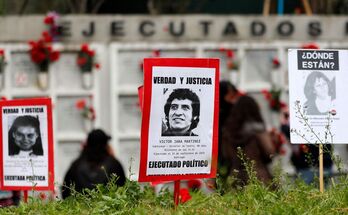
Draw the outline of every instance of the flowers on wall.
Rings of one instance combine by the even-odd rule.
[[[276,112],[280,112],[281,109],[286,107],[286,104],[280,100],[281,94],[281,89],[277,89],[273,88],[270,91],[266,90],[262,90],[261,92],[264,96],[264,97],[268,102],[269,106],[271,110]]]
[[[2,49],[0,49],[0,73],[3,73],[4,71],[4,69],[7,63],[6,64],[5,51]]]
[[[52,37],[53,42],[57,40],[58,32],[58,25],[57,25],[59,17],[59,14],[53,11],[54,12],[49,12],[45,17],[43,21],[46,26],[47,26],[48,30],[49,31],[45,31]]]
[[[277,69],[280,68],[281,64],[279,59],[277,57],[273,57],[272,60],[272,67],[273,69]]]
[[[86,44],[82,44],[78,53],[77,57],[76,62],[82,73],[91,72],[92,72],[94,66],[96,69],[100,69],[100,64],[96,62],[95,57],[95,51],[90,48],[88,44],[84,43]]]
[[[77,100],[75,105],[76,105],[77,110],[79,110],[83,118],[90,121],[94,121],[96,119],[96,115],[94,107],[90,104],[89,103],[86,99],[80,99],[78,100]]]
[[[38,67],[40,72],[48,72],[49,67],[50,63],[54,62],[58,60],[60,55],[60,52],[53,49],[51,44],[52,40],[52,37],[48,34],[44,32],[43,32],[41,38],[37,41],[29,41],[29,45],[30,47],[29,51],[30,57],[33,63],[35,63]]]
[[[319,49],[319,46],[315,43],[307,43],[305,44],[304,44],[300,47],[303,49]]]
[[[226,59],[226,66],[229,71],[235,71],[239,69],[239,63],[236,56],[234,51],[232,49],[220,48],[219,51],[225,55]]]

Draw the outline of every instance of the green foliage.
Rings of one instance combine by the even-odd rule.
[[[85,190],[82,194],[74,192],[72,196],[65,200],[58,200],[47,203],[43,203],[40,199],[30,198],[27,204],[23,203],[18,207],[13,207],[0,209],[0,214],[72,214],[326,214],[342,214],[347,213],[348,209],[348,180],[347,176],[342,176],[331,182],[329,187],[324,193],[320,193],[316,184],[306,185],[303,181],[287,178],[283,175],[278,175],[273,182],[278,185],[276,189],[265,186],[254,178],[254,176],[250,177],[250,183],[245,187],[237,189],[231,189],[221,194],[217,192],[209,195],[199,192],[191,192],[192,199],[185,203],[180,205],[175,210],[173,202],[173,194],[167,190],[163,190],[158,194],[155,193],[152,187],[143,185],[133,181],[128,181],[124,187],[116,187],[117,176],[113,176],[110,180],[109,184],[105,186],[99,184],[94,190]],[[252,176],[254,173],[250,168],[249,171]]]

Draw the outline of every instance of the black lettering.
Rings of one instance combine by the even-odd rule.
[[[175,31],[174,23],[172,22],[170,22],[169,25],[169,31],[172,36],[178,37],[182,36],[185,32],[185,23],[183,22],[180,23],[180,27],[179,30]]]
[[[280,22],[277,28],[278,33],[282,36],[290,36],[294,31],[294,25],[289,21],[282,21],[284,22]]]
[[[224,36],[233,35],[238,35],[237,29],[236,28],[234,22],[229,21],[229,23],[228,21],[224,29],[223,34]]]
[[[95,24],[92,20],[89,25],[89,29],[87,31],[87,29],[82,31],[82,34],[86,37],[90,37],[94,35],[95,29]]]
[[[124,36],[124,21],[115,21],[111,23],[111,35],[114,36]]]
[[[63,37],[70,37],[71,35],[71,22],[69,21],[63,21],[65,22],[60,22],[58,26],[57,27],[57,35]]]
[[[142,21],[139,26],[139,30],[140,34],[146,37],[148,37],[154,35],[155,32],[153,28],[154,27],[154,23],[152,21],[148,21],[149,20],[145,21]]]
[[[308,26],[309,28],[308,27],[308,32],[310,36],[320,36],[322,32],[320,22],[310,22]]]
[[[203,35],[206,36],[209,34],[209,26],[213,23],[210,21],[201,21],[200,24],[202,25],[203,29]]]
[[[265,34],[266,30],[266,26],[263,22],[259,21],[253,21],[251,24],[251,34],[254,36],[261,36]]]

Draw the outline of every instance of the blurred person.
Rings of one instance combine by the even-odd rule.
[[[224,80],[220,81],[219,88],[220,88],[219,101],[219,127],[218,150],[218,171],[219,177],[223,180],[223,184],[224,183],[229,174],[230,169],[231,165],[229,159],[225,159],[222,155],[222,127],[223,127],[228,116],[233,107],[235,102],[237,101],[240,96],[240,94],[237,89],[231,82]]]
[[[166,130],[162,131],[162,136],[199,136],[191,131],[196,128],[198,124],[199,120],[200,112],[200,102],[199,98],[196,93],[195,93],[189,89],[174,89],[172,93],[169,96],[164,107],[166,126]]]
[[[9,156],[18,155],[24,155],[33,156],[31,155],[39,156],[43,156],[43,151],[41,135],[40,130],[40,122],[38,118],[33,116],[27,115],[22,116],[18,116],[14,121],[10,128],[8,133],[9,143],[8,141],[9,147]]]
[[[222,155],[225,159],[229,160],[231,165],[230,170],[230,175],[234,176],[237,180],[235,186],[243,186],[247,184],[249,180],[249,177],[245,165],[238,152],[239,148],[247,159],[254,161],[254,166],[256,173],[256,177],[265,184],[269,184],[272,180],[272,176],[268,168],[268,164],[272,161],[272,156],[275,152],[275,151],[270,134],[266,131],[266,127],[261,115],[261,113],[258,105],[254,99],[248,96],[241,96],[237,101],[227,118],[224,127],[223,125],[222,144]]]
[[[108,143],[111,137],[106,134],[103,130],[99,129],[94,129],[88,134],[87,143],[78,159],[73,162],[65,176],[63,185],[62,190],[62,195],[63,199],[64,199],[71,195],[71,186],[78,192],[82,192],[84,188],[93,189],[98,184],[102,184],[106,185],[109,181],[110,175],[115,174],[118,178],[116,182],[118,186],[123,186],[126,180],[123,168],[119,161],[112,155]]]
[[[327,114],[332,109],[334,105],[335,95],[335,87],[334,82],[330,81],[328,77],[321,72],[314,71],[310,73],[307,78],[305,84],[304,89],[304,93],[307,99],[304,105],[305,109],[305,113],[308,115],[323,115]]]

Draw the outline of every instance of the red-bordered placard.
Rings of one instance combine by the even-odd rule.
[[[37,99],[25,99],[0,101],[0,137],[1,141],[0,152],[1,167],[0,174],[0,190],[54,190],[54,164],[52,118],[52,107],[50,98],[39,98]]]
[[[192,179],[199,178],[215,178],[217,166],[218,136],[219,90],[219,59],[180,58],[152,58],[144,60],[144,94],[142,120],[141,141],[141,152],[139,178],[139,182],[158,181],[166,181]]]

